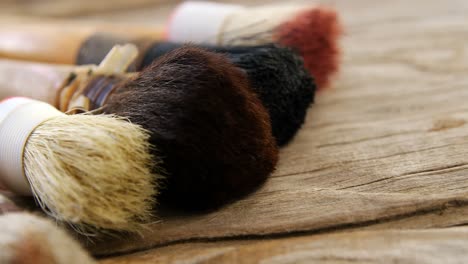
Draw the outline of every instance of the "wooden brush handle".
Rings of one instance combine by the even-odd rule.
[[[127,37],[129,42],[135,42],[134,39],[151,39],[158,40],[163,39],[163,30],[141,27],[137,27],[105,24],[95,25],[89,25],[66,22],[28,23],[24,22],[13,25],[3,26],[0,21],[0,58],[4,58],[45,62],[49,63],[74,64],[77,62],[77,56],[82,53],[82,46],[88,39],[100,34],[108,35],[112,34],[122,39],[122,43]]]
[[[51,65],[9,60],[0,60],[0,101],[8,97],[27,97],[45,102],[54,105],[56,104],[58,90],[70,75],[70,73],[77,69],[81,69],[85,70],[86,66],[75,67],[77,66],[55,66]]]
[[[82,43],[92,32],[88,30],[75,31],[71,31],[65,28],[51,28],[32,25],[25,26],[17,25],[19,26],[0,27],[0,57],[4,58],[24,60],[38,61],[50,63],[73,63]]]

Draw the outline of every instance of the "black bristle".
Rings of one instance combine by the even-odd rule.
[[[271,120],[273,133],[279,146],[287,144],[293,137],[304,122],[308,107],[313,103],[316,87],[313,79],[305,68],[301,57],[288,48],[279,47],[274,44],[259,46],[202,46],[212,51],[225,54],[234,64],[246,72],[254,90],[259,96],[262,102],[269,112]],[[144,57],[142,65],[144,67],[160,56],[180,46],[182,44],[171,43],[165,42],[156,44],[147,51]]]
[[[254,89],[269,112],[272,125],[272,129],[278,145],[282,146],[286,144],[291,140],[302,125],[305,119],[308,107],[313,103],[316,87],[312,78],[305,68],[302,59],[291,50],[287,48],[282,48],[273,46],[253,49],[240,55],[233,55],[229,57],[236,65],[246,71]]]

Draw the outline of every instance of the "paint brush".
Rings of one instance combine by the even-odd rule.
[[[181,42],[207,43],[217,45],[257,45],[274,42],[294,49],[304,58],[305,66],[315,78],[319,89],[326,87],[329,83],[332,76],[339,68],[339,53],[338,40],[341,33],[341,26],[336,11],[328,7],[308,4],[296,4],[292,3],[251,7],[205,1],[188,1],[179,5],[172,15],[167,25],[168,41]]]
[[[245,73],[232,64],[223,55],[212,53],[196,47],[186,46],[172,51],[158,59],[139,73],[106,75],[102,69],[111,68],[125,69],[128,63],[122,63],[117,67],[112,67],[113,54],[121,54],[117,57],[132,57],[125,51],[113,52],[98,66],[59,67],[21,62],[4,61],[0,63],[0,74],[6,75],[0,79],[16,76],[14,81],[5,81],[3,92],[23,95],[36,96],[55,102],[56,106],[65,111],[78,108],[86,110],[101,109],[105,112],[127,117],[134,123],[140,125],[151,132],[150,142],[158,151],[155,155],[160,154],[163,161],[161,165],[167,173],[166,187],[161,194],[162,200],[175,206],[187,209],[210,209],[247,194],[259,187],[274,169],[278,158],[278,150],[271,131],[271,126],[268,113],[252,89]]]
[[[201,45],[199,46],[210,51],[221,53],[237,66],[246,72],[254,90],[256,92],[269,113],[272,125],[273,134],[279,146],[287,144],[294,136],[304,121],[308,107],[313,101],[316,88],[315,83],[305,68],[302,58],[290,49],[271,44],[259,46],[225,46]],[[78,64],[99,64],[111,48],[121,42],[118,36],[107,38],[93,39],[93,46],[98,48],[87,47],[85,56],[79,56]],[[170,51],[183,46],[183,44],[168,42],[155,42],[147,45],[147,49],[139,54],[134,65],[136,70],[140,70],[149,65],[156,59]]]
[[[151,211],[158,186],[151,172],[153,162],[148,143],[148,132],[136,125],[130,123],[125,119],[109,115],[66,115],[47,103],[25,98],[15,97],[0,102],[0,140],[2,144],[0,148],[0,182],[15,194],[34,197],[45,212],[59,221],[65,222],[84,234],[104,229],[135,232],[141,230],[147,222],[152,220]]]
[[[55,21],[20,20],[17,18],[13,17],[6,19],[0,19],[0,58],[43,62],[61,64],[75,64],[78,59],[86,54],[88,49],[96,50],[100,48],[105,50],[101,59],[108,53],[112,46],[101,47],[94,42],[101,42],[107,39],[111,40],[117,44],[123,44],[132,42],[137,43],[143,47],[146,41],[164,38],[162,29],[147,27],[141,25],[137,26],[117,25],[104,23],[94,24],[79,24],[65,20]]]
[[[99,52],[103,58],[112,47],[109,43],[117,44],[134,43],[142,53],[155,41],[163,41],[205,43],[216,45],[260,45],[275,42],[294,49],[303,56],[306,67],[315,78],[319,89],[325,88],[333,74],[339,69],[339,51],[338,44],[341,28],[336,11],[328,7],[290,4],[285,8],[272,5],[263,7],[245,8],[238,6],[205,2],[187,2],[177,8],[165,28],[156,26],[146,25],[131,26],[123,24],[115,24],[111,25],[103,23],[79,24],[75,22],[22,20],[10,18],[5,22],[8,26],[0,27],[0,57],[7,58],[66,64],[89,64],[89,57],[96,58]]]
[[[283,146],[292,139],[304,121],[308,107],[313,101],[316,88],[315,83],[305,69],[303,60],[290,49],[277,46],[273,44],[258,46],[224,46],[200,45],[207,50],[222,53],[228,57],[235,65],[246,71],[254,89],[269,112],[274,136],[279,146]],[[124,42],[125,37],[114,34],[101,34],[89,39],[83,46],[76,62],[78,64],[99,64],[113,47]],[[133,40],[140,47],[140,51],[133,65],[135,70],[140,70],[149,65],[152,61],[170,51],[182,46],[183,44],[147,40],[143,48],[141,40]]]
[[[316,87],[313,79],[307,71],[304,66],[302,58],[290,49],[271,44],[260,46],[221,46],[203,45],[202,47],[207,49],[224,55],[239,68],[246,72],[254,90],[269,113],[272,126],[272,131],[278,145],[282,146],[288,143],[298,131],[305,119],[308,107],[310,106],[314,99]],[[140,68],[144,68],[157,58],[173,50],[182,46],[182,44],[167,42],[160,42],[150,46],[141,62]]]
[[[7,192],[1,185],[0,188],[0,263],[24,263],[45,264],[49,263],[64,264],[74,263],[78,264],[89,264],[96,263],[77,241],[70,236],[65,230],[52,221],[41,216],[29,212],[25,209],[18,206],[3,193]]]

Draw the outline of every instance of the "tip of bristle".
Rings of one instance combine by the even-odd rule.
[[[273,45],[268,46],[264,45],[259,47],[250,47],[249,52],[245,52],[241,54],[231,53],[229,56],[237,65],[246,71],[250,78],[253,88],[258,95],[269,112],[272,125],[273,133],[279,146],[287,144],[294,136],[304,122],[308,108],[314,99],[316,87],[313,79],[303,65],[303,59],[289,48],[284,48]],[[236,47],[233,49],[242,50]]]
[[[27,213],[9,213],[0,217],[0,263],[52,263],[89,264],[96,263],[86,251],[70,236],[53,222],[44,218]]]
[[[51,119],[38,126],[30,136],[24,151],[24,162],[25,172],[36,200],[46,213],[58,220],[66,223],[85,235],[104,230],[138,232],[144,229],[147,223],[153,220],[152,208],[156,202],[153,198],[157,195],[159,175],[150,173],[157,157],[151,155],[148,141],[149,135],[147,131],[123,118],[109,115],[90,115],[84,114],[62,116]]]
[[[339,69],[340,57],[339,38],[342,32],[342,28],[336,11],[327,7],[315,7],[299,13],[295,18],[284,23],[278,28],[276,37],[281,44],[293,48],[299,52],[304,59],[305,66],[314,77],[319,89],[322,89],[328,86],[332,77]]]

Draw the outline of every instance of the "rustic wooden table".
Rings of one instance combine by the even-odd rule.
[[[406,263],[468,263],[468,180],[468,108],[464,104],[468,99],[468,1],[464,0],[400,0],[386,1],[364,0],[331,0],[320,2],[333,6],[340,12],[345,29],[342,45],[343,53],[342,68],[331,89],[321,92],[309,112],[306,123],[293,142],[282,150],[280,165],[266,185],[254,195],[210,214],[184,217],[167,216],[142,238],[137,236],[89,246],[96,253],[112,256],[100,259],[105,264],[130,263],[309,263],[315,261],[330,263],[386,263],[391,261]],[[152,1],[138,0],[130,6],[128,1],[117,1],[111,11],[96,3],[77,9],[66,4],[57,9],[36,4],[28,10],[9,6],[12,13],[29,13],[88,21],[100,20],[131,23],[160,24],[166,19],[169,11],[178,1],[156,3]],[[273,1],[249,1],[250,4]]]

